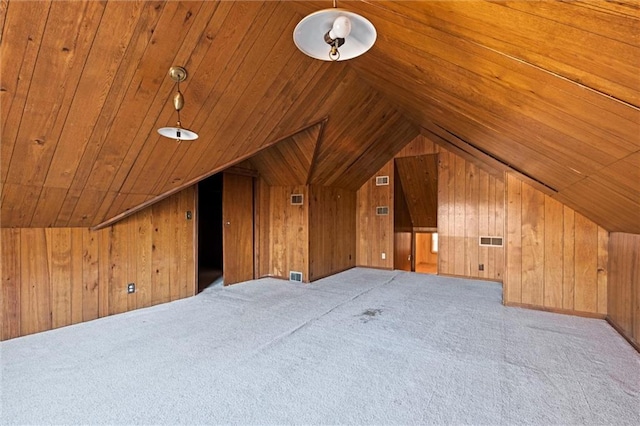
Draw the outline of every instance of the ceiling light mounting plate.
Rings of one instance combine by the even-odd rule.
[[[186,70],[182,67],[178,66],[172,66],[169,70],[169,75],[172,80],[177,83],[182,82],[187,79],[187,74]]]

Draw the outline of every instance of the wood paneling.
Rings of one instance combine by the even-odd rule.
[[[268,185],[275,186],[304,185],[308,183],[313,162],[324,122],[304,130],[260,152],[251,158],[251,162]]]
[[[412,232],[413,228],[413,223],[411,215],[403,189],[397,167],[393,167],[394,175],[394,179],[389,182],[393,182],[393,203],[394,231],[395,233],[402,232]]]
[[[502,281],[504,270],[504,247],[479,248],[479,236],[504,237],[504,181],[478,168],[473,164],[443,149],[440,148],[438,186],[439,193],[438,206],[438,228],[439,238],[438,273],[482,278]],[[481,231],[488,233],[482,236]],[[480,263],[484,266],[480,271]]]
[[[309,280],[313,281],[345,270],[355,266],[356,256],[356,192],[347,189],[310,185],[309,193]]]
[[[222,198],[223,220],[223,266],[224,284],[228,285],[250,280],[254,278],[254,208],[253,177],[227,173],[223,173],[223,194]]]
[[[10,0],[4,8],[1,53],[2,81],[0,177],[3,187],[1,227],[84,227],[122,218],[126,212],[174,193],[183,187],[250,156],[295,131],[326,119],[317,151],[304,148],[291,153],[286,144],[279,146],[291,168],[268,162],[280,185],[298,183],[309,163],[306,183],[357,190],[421,130],[457,145],[454,153],[510,168],[545,187],[558,200],[608,231],[640,233],[640,166],[640,78],[636,69],[640,50],[638,6],[634,3],[601,0],[532,4],[526,1],[346,1],[341,5],[371,19],[379,34],[373,49],[353,61],[333,63],[311,59],[296,49],[290,35],[302,16],[327,7],[325,0],[213,2],[209,1],[141,2],[102,1],[25,2]],[[160,137],[155,130],[177,119],[169,99],[176,88],[166,73],[171,65],[185,65],[190,77],[180,86],[187,102],[181,114],[183,124],[201,134],[197,142],[178,143]],[[459,224],[462,182],[456,179],[450,193],[458,209],[451,229],[476,228],[474,223]],[[472,272],[466,256],[443,259],[458,273]],[[467,240],[451,240],[454,253],[473,249]],[[490,260],[497,253],[479,250],[479,255]],[[473,196],[475,179],[463,189]],[[463,173],[477,174],[470,165]]]
[[[501,180],[450,152],[423,136],[418,136],[398,153],[396,160],[411,157],[433,154],[438,154],[438,195],[437,218],[439,238],[438,273],[445,274],[502,280],[504,268],[504,247],[488,248],[482,252],[478,246],[478,238],[482,229],[490,235],[503,237],[504,233],[504,184]],[[374,267],[391,268],[388,253],[393,253],[393,211],[387,216],[375,216],[375,206],[380,205],[393,205],[393,182],[388,186],[375,187],[375,181],[372,179],[358,190],[358,265]],[[393,176],[393,160],[376,174]],[[382,251],[387,253],[387,260],[380,259]],[[479,270],[479,263],[483,264],[483,271]]]
[[[302,272],[304,281],[309,283],[309,196],[308,187],[304,185],[284,187],[275,186],[270,188],[268,197],[269,209],[267,213],[269,218],[268,230],[263,235],[268,243],[268,248],[261,250],[268,266],[260,268],[262,271],[267,270],[267,275],[288,279],[290,271]],[[303,205],[290,205],[290,198],[291,194],[303,194]],[[261,216],[265,214],[261,209]]]
[[[609,270],[607,286],[608,294],[607,312],[608,318],[625,337],[635,344],[636,348],[640,348],[640,234],[611,233],[608,246],[609,262]]]
[[[393,269],[394,237],[394,193],[393,189],[395,184],[393,159],[391,160],[374,175],[383,176],[389,176],[389,186],[376,186],[374,176],[367,181],[357,192],[357,212],[356,265],[388,269]],[[376,215],[377,206],[389,206],[389,212],[388,216]],[[383,252],[386,258],[382,259]]]
[[[2,228],[2,336],[3,340],[147,306],[195,294],[195,268],[193,255],[194,221],[186,221],[185,210],[195,211],[194,189],[190,188],[107,229],[92,231],[85,228]],[[130,281],[136,283],[136,293],[127,294],[127,285]]]
[[[606,293],[608,269],[606,263],[607,255],[608,233],[587,218],[514,177],[507,174],[507,230],[506,245],[508,266],[504,293],[505,303],[558,311],[605,315],[606,311]]]
[[[271,276],[288,279],[290,271],[302,272],[304,282],[310,282],[355,266],[356,252],[356,193],[351,190],[313,185],[279,186],[268,186],[263,179],[259,179],[257,197],[258,210],[257,233],[260,237],[257,255],[257,269],[260,276]],[[303,194],[303,205],[291,205],[290,198],[292,194]]]
[[[399,270],[412,271],[412,262],[411,258],[412,250],[412,232],[396,232],[394,234],[394,239],[393,268]]]
[[[412,219],[412,223],[414,227],[436,227],[437,223],[438,203],[437,204],[438,172],[438,160],[436,154],[398,158],[394,161],[399,177],[405,199]]]

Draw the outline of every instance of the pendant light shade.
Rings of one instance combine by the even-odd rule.
[[[174,139],[180,141],[188,141],[195,140],[199,137],[196,133],[190,130],[179,127],[162,127],[157,130],[159,134],[168,138]]]
[[[330,8],[315,12],[302,19],[295,28],[293,36],[294,42],[298,49],[312,58],[328,61],[341,61],[351,59],[361,55],[370,49],[375,42],[377,35],[375,28],[369,20],[357,14],[341,8]]]
[[[159,134],[165,137],[173,139],[179,142],[182,141],[190,141],[198,138],[198,134],[190,130],[182,128],[182,125],[180,119],[180,111],[184,105],[184,98],[179,87],[180,82],[186,80],[187,74],[186,69],[176,66],[170,67],[169,74],[170,78],[176,83],[177,91],[174,96],[173,101],[175,111],[176,110],[178,119],[175,127],[162,127],[157,130]]]

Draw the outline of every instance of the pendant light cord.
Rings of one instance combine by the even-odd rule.
[[[178,123],[177,121],[178,126],[176,127],[181,127],[180,109],[175,110],[177,111]],[[180,81],[177,81],[177,92],[181,94],[179,85],[180,83]]]

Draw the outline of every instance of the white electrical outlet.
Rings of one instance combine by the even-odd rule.
[[[384,260],[386,259],[386,254],[387,253],[383,252],[381,254],[381,259]]]

